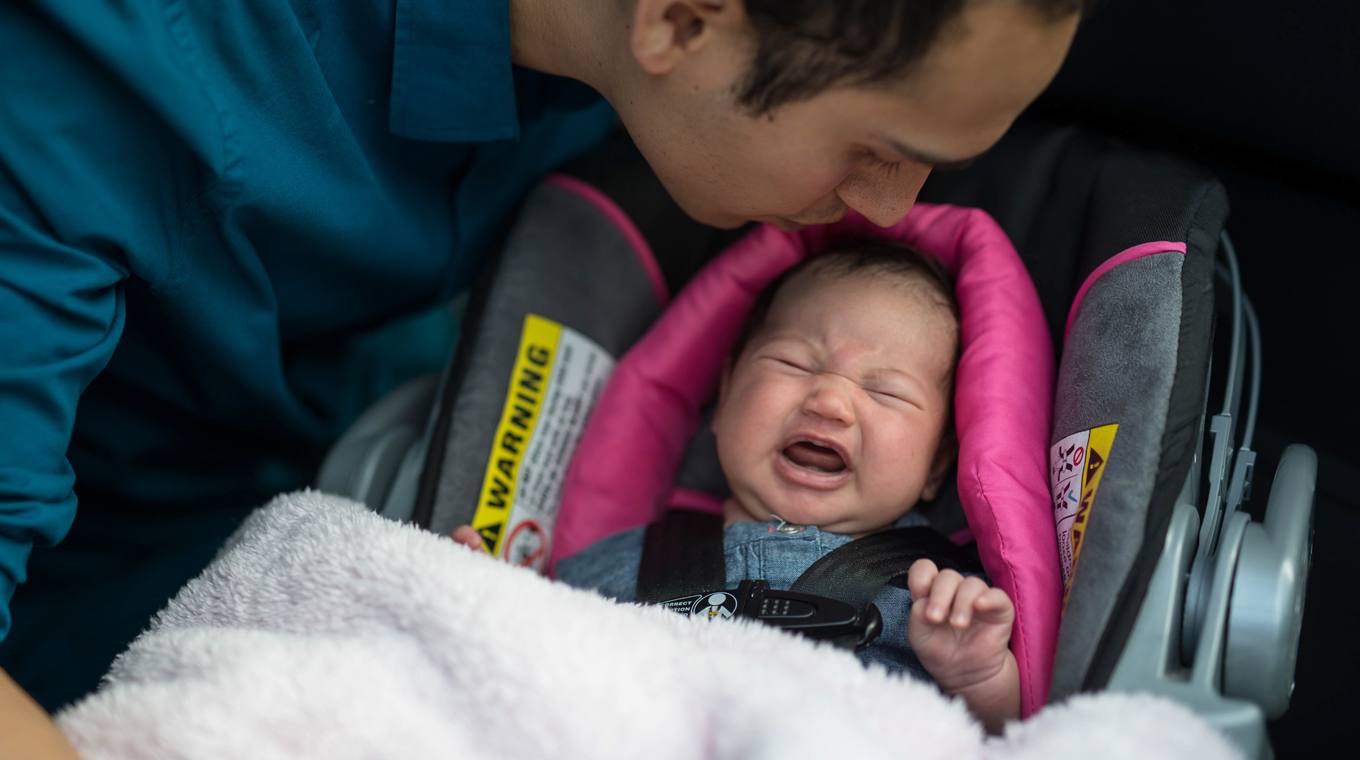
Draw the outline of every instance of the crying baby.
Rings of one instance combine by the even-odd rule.
[[[723,503],[725,568],[730,586],[745,578],[763,578],[775,589],[787,589],[816,559],[856,538],[892,527],[926,524],[912,508],[938,493],[958,453],[952,418],[953,383],[961,346],[959,313],[950,274],[935,260],[893,243],[869,242],[810,257],[775,280],[756,302],[724,368],[712,423],[720,462],[732,495]],[[960,695],[991,732],[1020,714],[1018,667],[1008,645],[1015,613],[1010,598],[980,577],[968,577],[921,559],[910,567],[906,590],[887,584],[875,600],[884,617],[883,635],[859,654],[864,660],[935,681],[947,695]],[[619,601],[634,601],[643,528],[611,536],[557,563],[556,578],[574,586],[593,589]],[[454,539],[477,548],[482,539],[466,525],[454,533]]]

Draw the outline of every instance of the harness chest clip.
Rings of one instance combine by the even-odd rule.
[[[662,601],[660,605],[682,615],[711,619],[749,618],[817,640],[834,640],[835,645],[857,649],[870,645],[882,632],[882,618],[876,606],[870,603],[861,615],[853,605],[832,598],[797,592],[772,589],[767,580],[742,580],[736,589],[693,594]]]

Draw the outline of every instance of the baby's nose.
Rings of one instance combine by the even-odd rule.
[[[804,412],[816,416],[848,425],[854,423],[854,416],[853,405],[845,389],[839,387],[840,383],[833,382],[821,383],[814,393],[808,396],[803,407]]]

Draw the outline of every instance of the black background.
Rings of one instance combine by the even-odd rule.
[[[1307,443],[1319,452],[1314,550],[1293,701],[1289,712],[1269,728],[1279,758],[1333,756],[1349,745],[1360,710],[1360,604],[1360,495],[1360,388],[1354,368],[1360,321],[1360,78],[1360,4],[1349,0],[1268,1],[1192,0],[1116,0],[1101,7],[1081,28],[1069,57],[1051,89],[1030,109],[1037,115],[1082,123],[1139,146],[1172,151],[1211,167],[1227,187],[1232,210],[1227,226],[1241,261],[1243,283],[1262,321],[1264,374],[1256,448],[1261,455],[1252,509],[1261,510],[1280,451],[1291,442]]]

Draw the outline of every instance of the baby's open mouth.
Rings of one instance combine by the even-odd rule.
[[[842,456],[836,450],[807,441],[800,441],[789,446],[783,450],[783,454],[796,465],[816,472],[829,473],[838,473],[846,469],[846,464]]]

